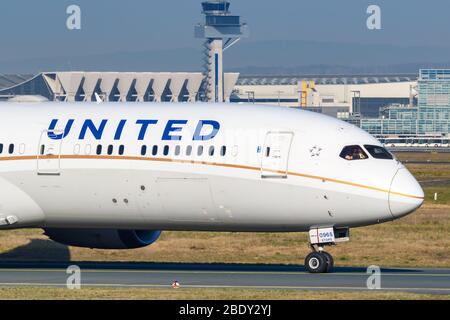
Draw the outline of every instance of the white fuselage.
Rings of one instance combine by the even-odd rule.
[[[272,231],[306,231],[313,227],[354,227],[389,221],[412,212],[423,203],[423,191],[409,172],[396,160],[369,158],[352,162],[339,156],[345,146],[382,145],[365,132],[351,125],[326,116],[304,111],[265,106],[243,105],[117,103],[91,104],[48,103],[32,104],[0,103],[0,190],[0,220],[10,218],[14,223],[3,228],[39,227],[44,228],[102,228],[152,230]]]

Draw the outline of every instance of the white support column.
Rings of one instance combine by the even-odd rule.
[[[203,74],[199,73],[190,73],[188,76],[187,90],[189,95],[188,102],[196,102],[196,97],[200,89],[200,87],[204,77]]]
[[[183,87],[187,79],[188,75],[187,73],[173,73],[172,76],[170,86],[171,94],[172,92],[171,102],[179,102],[180,98],[180,94]]]
[[[52,92],[51,92],[54,96],[54,98],[60,97],[64,95],[64,91],[60,82],[57,78],[56,74],[49,74],[43,73],[42,75],[49,88]]]
[[[60,82],[66,94],[65,101],[68,102],[75,102],[76,94],[78,91],[80,87],[81,82],[83,79],[83,73],[81,72],[58,72],[57,74],[57,78]]]
[[[85,102],[89,102],[94,100],[92,99],[95,89],[100,77],[100,73],[96,72],[88,72],[84,74],[84,78],[85,78],[83,85],[83,89],[85,94],[84,99]]]
[[[136,81],[135,88],[137,93],[137,97],[136,102],[144,102],[145,100],[145,94],[150,85],[151,80],[155,77],[153,73],[137,73],[136,76]]]
[[[118,73],[114,72],[107,72],[101,74],[101,78],[100,87],[102,92],[106,97],[105,96],[105,101],[109,101],[109,97],[111,96],[114,85],[118,77]]]
[[[209,47],[210,52],[209,55],[209,65],[208,86],[207,93],[209,102],[219,103],[224,101],[223,92],[223,40],[219,39],[215,39],[210,42]]]
[[[230,102],[230,100],[232,92],[236,85],[240,75],[239,73],[225,73],[224,76],[224,101],[226,102]]]
[[[136,77],[135,73],[119,73],[119,77],[118,88],[120,96],[119,101],[120,102],[126,102],[127,100],[127,96],[131,89],[131,86]]]
[[[170,74],[168,73],[155,73],[152,90],[153,89],[154,92],[154,102],[161,102],[162,98],[162,94],[164,93],[164,89],[166,88],[168,80],[170,79]]]

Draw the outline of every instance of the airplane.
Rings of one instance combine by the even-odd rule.
[[[163,231],[272,232],[308,232],[311,252],[305,259],[305,268],[312,273],[332,272],[334,259],[324,248],[350,239],[350,229],[396,220],[413,212],[424,202],[424,192],[412,174],[372,136],[355,126],[331,117],[303,110],[253,105],[197,103],[193,104],[167,103],[14,103],[0,103],[0,230],[27,228],[41,228],[50,239],[66,245],[102,249],[133,249],[148,246],[155,242]]]

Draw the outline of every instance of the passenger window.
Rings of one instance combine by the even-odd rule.
[[[359,146],[357,145],[353,145],[355,146],[348,146],[343,149],[340,155],[340,157],[344,159],[349,161],[356,160],[361,160],[368,159],[368,157],[364,150]]]
[[[0,144],[0,153],[4,152],[3,151],[3,144]]]
[[[191,156],[192,154],[193,147],[191,146],[187,146],[186,150],[186,154],[187,156]]]
[[[9,154],[13,154],[14,152],[14,144],[10,144],[9,147],[9,151],[8,149],[9,153]]]
[[[80,154],[81,146],[78,144],[77,143],[74,147],[74,153],[75,155],[79,155]]]
[[[215,150],[214,146],[211,146],[209,149],[209,156],[214,156],[215,152]]]
[[[45,145],[41,145],[40,151],[40,155],[44,155],[45,149]]]
[[[198,146],[197,154],[198,156],[202,156],[203,155],[204,147],[202,146]]]
[[[164,145],[163,154],[164,156],[168,156],[169,154],[169,147],[167,144],[165,147]]]
[[[226,146],[222,146],[221,151],[220,155],[221,153],[221,156],[225,156],[226,154]]]
[[[107,151],[108,155],[112,155],[113,153],[113,145],[109,145]]]
[[[99,155],[101,155],[102,151],[102,145],[98,145],[96,150],[96,154]]]
[[[25,152],[25,143],[24,145],[23,143],[19,145],[19,152],[20,154],[24,154]]]
[[[379,146],[369,145],[364,145],[365,149],[370,153],[373,158],[378,159],[392,160],[394,159],[393,155],[384,148]]]
[[[155,156],[158,154],[158,146],[156,145],[154,145],[152,151],[152,155]]]
[[[119,152],[118,150],[119,155],[123,155],[124,153],[125,148],[124,145],[120,145],[119,148]]]
[[[270,151],[271,151],[270,147],[267,147],[266,150],[266,155],[265,153],[266,157],[268,157],[270,156]]]
[[[141,155],[144,156],[146,155],[147,151],[147,146],[145,145],[144,144],[141,148]]]
[[[87,144],[85,147],[85,153],[86,155],[90,155],[91,153],[91,149],[92,149],[90,144]]]
[[[181,148],[178,144],[175,149],[175,156],[179,156],[181,153]]]
[[[232,149],[232,155],[233,157],[237,157],[238,156],[238,152],[239,150],[237,145],[234,145]]]

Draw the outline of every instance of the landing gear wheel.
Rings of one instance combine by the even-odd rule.
[[[334,267],[334,260],[332,256],[332,255],[327,252],[323,251],[322,253],[325,257],[327,262],[327,267],[325,271],[326,272],[328,273],[332,271]]]
[[[321,253],[317,252],[312,252],[306,257],[305,262],[305,266],[307,270],[311,273],[324,273],[327,269],[328,265],[326,256]]]

